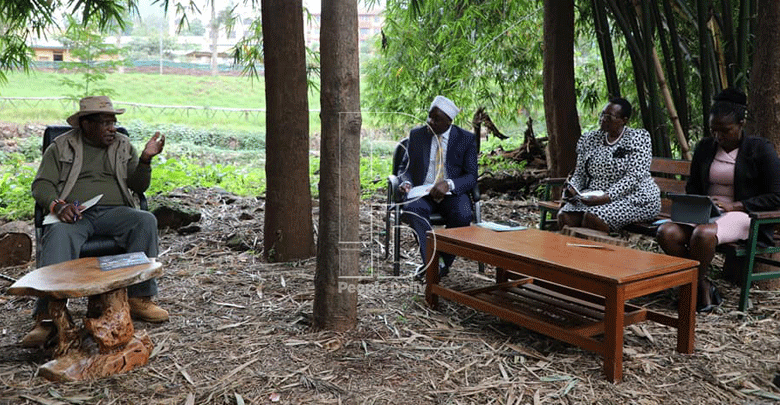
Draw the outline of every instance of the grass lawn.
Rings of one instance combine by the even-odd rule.
[[[194,127],[264,132],[265,128],[265,113],[261,111],[235,111],[213,110],[213,108],[242,109],[265,109],[265,87],[263,81],[253,80],[247,77],[219,76],[166,75],[137,73],[114,73],[108,75],[100,87],[110,87],[117,93],[111,97],[117,107],[129,109],[123,120],[140,120],[148,123],[171,124],[181,124]],[[65,97],[74,95],[74,90],[61,82],[64,76],[77,81],[80,75],[41,71],[26,72],[7,72],[8,83],[0,85],[0,97]],[[3,101],[0,108],[3,112],[3,120],[18,123],[36,122],[47,123],[64,122],[65,118],[78,107],[75,103],[65,100],[42,100],[28,101],[14,100],[13,102]],[[310,116],[310,127],[313,132],[319,130],[319,92],[309,92]],[[122,102],[166,106],[191,107],[187,108],[153,108],[138,106],[122,105]]]

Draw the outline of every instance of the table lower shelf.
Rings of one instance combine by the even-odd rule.
[[[462,291],[456,291],[437,285],[431,286],[433,293],[451,301],[462,303],[474,308],[497,316],[505,320],[597,353],[604,355],[603,336],[605,332],[605,301],[603,297],[553,283],[528,277],[521,278],[485,287]],[[671,326],[677,326],[677,319],[666,315],[654,312],[632,304],[624,304],[624,327],[633,324],[647,320],[651,320]]]

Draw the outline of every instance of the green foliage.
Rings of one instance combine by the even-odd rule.
[[[161,44],[159,32],[153,32],[151,36],[136,36],[132,37],[132,41],[126,46],[129,58],[133,60],[151,60],[158,59],[160,55]],[[181,49],[175,38],[166,33],[162,38],[162,52],[164,58],[169,59],[174,57],[173,51]]]
[[[516,122],[520,108],[537,108],[541,105],[542,87],[541,67],[542,57],[540,28],[542,24],[542,12],[540,2],[524,2],[508,0],[453,2],[446,3],[431,1],[410,3],[406,0],[388,0],[386,6],[383,45],[379,46],[379,56],[368,61],[366,68],[366,97],[368,108],[374,111],[391,111],[422,117],[434,95],[443,94],[449,96],[465,111],[473,111],[480,106],[487,106],[495,122]],[[471,119],[470,114],[460,114],[455,122]],[[386,115],[381,117],[392,122],[401,116]]]
[[[114,25],[123,30],[126,26],[124,20],[128,13],[137,13],[137,0],[34,0],[30,1],[8,0],[0,0],[0,84],[7,81],[6,73],[17,68],[28,72],[32,64],[33,56],[29,45],[31,37],[44,37],[48,29],[57,25],[54,16],[56,9],[67,9],[70,16],[80,15],[80,21],[87,23],[95,23],[99,30],[105,30]]]
[[[202,165],[200,161],[187,158],[175,158],[153,163],[153,172],[152,181],[148,190],[149,194],[163,193],[177,188],[188,187],[219,187],[229,192],[243,196],[254,196],[263,195],[266,185],[264,169],[218,164]]]
[[[197,36],[203,36],[206,32],[206,28],[203,23],[200,19],[195,19],[190,21],[187,27],[186,31],[183,32],[184,35]]]
[[[230,51],[233,58],[233,63],[242,67],[242,75],[249,77],[253,81],[262,81],[264,66],[263,35],[262,28],[262,20],[258,17],[252,22],[242,38],[240,39]],[[318,50],[305,47],[306,57],[307,84],[312,91],[319,91],[320,60]],[[305,9],[306,15],[311,19],[311,14]]]
[[[384,156],[378,153],[376,156],[369,156],[361,157],[360,162],[360,173],[361,197],[365,199],[377,194],[387,186],[387,176],[391,173],[392,163],[392,157]]]
[[[112,97],[116,95],[116,91],[105,84],[107,73],[126,63],[121,58],[124,53],[122,49],[114,45],[104,43],[104,36],[96,22],[82,24],[73,17],[68,15],[68,27],[64,34],[58,39],[69,49],[72,56],[78,59],[78,62],[72,61],[63,62],[60,67],[66,71],[78,73],[82,76],[80,80],[75,80],[68,76],[61,76],[62,82],[73,91],[66,95],[75,101],[90,95],[106,95]]]
[[[146,142],[154,133],[158,131],[166,135],[167,140],[178,145],[189,145],[204,148],[224,149],[230,151],[242,150],[255,151],[265,149],[265,132],[250,131],[227,129],[215,129],[195,128],[180,124],[149,124],[139,120],[123,121],[123,126],[127,129],[132,140],[139,142]]]
[[[519,162],[511,159],[507,159],[500,155],[487,154],[480,155],[478,164],[481,172],[490,172],[494,173],[499,172],[522,172],[526,165],[526,161]]]
[[[4,218],[10,220],[19,220],[31,218],[33,214],[34,206],[34,201],[29,189],[36,172],[31,166],[27,164],[23,155],[17,153],[11,154],[7,154],[0,152],[0,218]]]

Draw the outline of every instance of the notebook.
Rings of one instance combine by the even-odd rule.
[[[671,219],[675,222],[700,224],[713,223],[720,215],[720,211],[709,196],[703,195],[669,193],[668,196],[672,201],[671,212]]]

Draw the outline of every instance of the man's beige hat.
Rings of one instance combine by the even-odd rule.
[[[80,107],[79,111],[67,118],[67,123],[74,127],[78,127],[78,119],[80,116],[98,113],[119,114],[123,114],[126,109],[114,109],[111,100],[106,96],[90,96],[81,99],[79,103]]]

